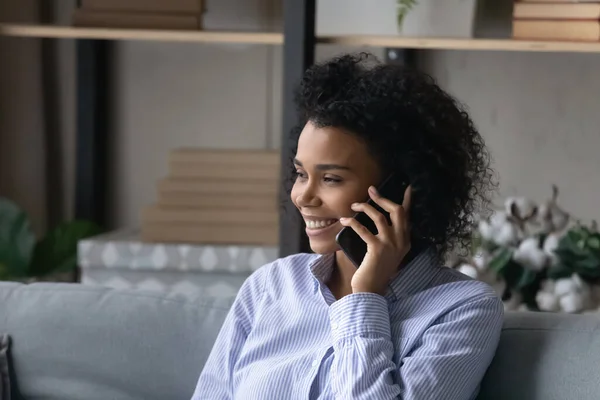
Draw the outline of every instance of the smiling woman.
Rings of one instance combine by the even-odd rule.
[[[331,127],[320,128],[309,121],[305,126],[299,139],[294,164],[296,171],[296,181],[291,192],[291,199],[300,212],[307,225],[306,233],[309,237],[312,250],[321,254],[338,251],[335,237],[342,227],[338,221],[343,217],[351,217],[354,213],[351,207],[352,203],[366,200],[368,186],[379,181],[381,173],[377,164],[369,155],[364,145],[358,138],[338,129]]]
[[[446,251],[464,244],[474,210],[486,204],[488,190],[493,187],[486,148],[467,113],[427,75],[396,66],[379,64],[367,55],[347,55],[309,68],[300,84],[296,94],[300,123],[291,135],[295,157],[290,163],[296,174],[290,188],[290,200],[304,219],[313,254],[300,254],[280,259],[259,269],[244,283],[227,318],[197,384],[194,399],[425,399],[473,399],[497,346],[503,318],[503,305],[491,287],[443,266],[441,260]],[[366,244],[367,252],[357,268],[338,246],[335,236],[345,227],[355,232]],[[400,189],[401,204],[382,196],[375,187],[392,174],[407,176],[410,186]],[[375,223],[376,232],[371,231],[352,217],[362,212]],[[390,217],[378,211],[369,199]]]

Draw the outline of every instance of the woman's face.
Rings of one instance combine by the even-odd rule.
[[[377,184],[380,179],[380,171],[376,162],[368,152],[365,144],[355,136],[337,128],[331,127],[318,128],[310,122],[304,127],[299,138],[296,156],[294,161],[297,173],[297,177],[291,192],[291,199],[300,212],[306,224],[306,232],[309,238],[311,248],[315,253],[322,254],[336,252],[338,248],[335,237],[343,227],[339,222],[340,217],[350,217],[355,214],[351,209],[351,203],[367,201],[368,195],[368,186]]]

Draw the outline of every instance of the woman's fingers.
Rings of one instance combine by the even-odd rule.
[[[373,246],[377,244],[377,238],[363,225],[354,218],[350,217],[348,218],[340,218],[340,223],[344,226],[352,228],[359,236],[368,246]]]
[[[375,224],[378,234],[385,238],[389,236],[390,227],[387,220],[385,215],[383,214],[370,204],[366,203],[356,203],[352,205],[352,210],[359,212],[363,212],[369,216],[369,217]]]
[[[405,211],[411,210],[410,209],[412,194],[412,187],[410,184],[406,189],[404,195],[402,206]]]
[[[390,214],[390,218],[395,231],[398,232],[408,229],[408,211],[410,206],[412,190],[410,184],[405,191],[402,206],[390,200],[381,196],[372,185],[369,189],[369,195],[373,201]]]

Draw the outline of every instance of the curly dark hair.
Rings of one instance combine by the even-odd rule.
[[[413,190],[410,214],[412,240],[433,244],[441,256],[452,250],[464,250],[470,242],[470,233],[475,212],[488,210],[490,194],[495,187],[494,173],[490,166],[490,157],[483,140],[466,111],[455,99],[439,87],[431,76],[404,66],[383,64],[370,54],[362,53],[354,55],[344,55],[313,66],[306,71],[294,94],[300,121],[290,137],[292,155],[296,153],[299,134],[308,121],[319,127],[337,127],[352,133],[363,140],[384,172],[400,171],[409,177]]]

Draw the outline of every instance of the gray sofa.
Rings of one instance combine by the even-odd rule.
[[[183,300],[156,293],[108,289],[72,284],[42,284],[24,285],[0,282],[0,334],[9,333],[13,339],[12,357],[20,391],[26,399],[63,400],[177,400],[190,398],[199,374],[232,299],[199,298],[195,301]],[[480,399],[541,400],[596,400],[600,398],[600,317],[541,314],[537,313],[508,314],[498,352],[483,382]]]

